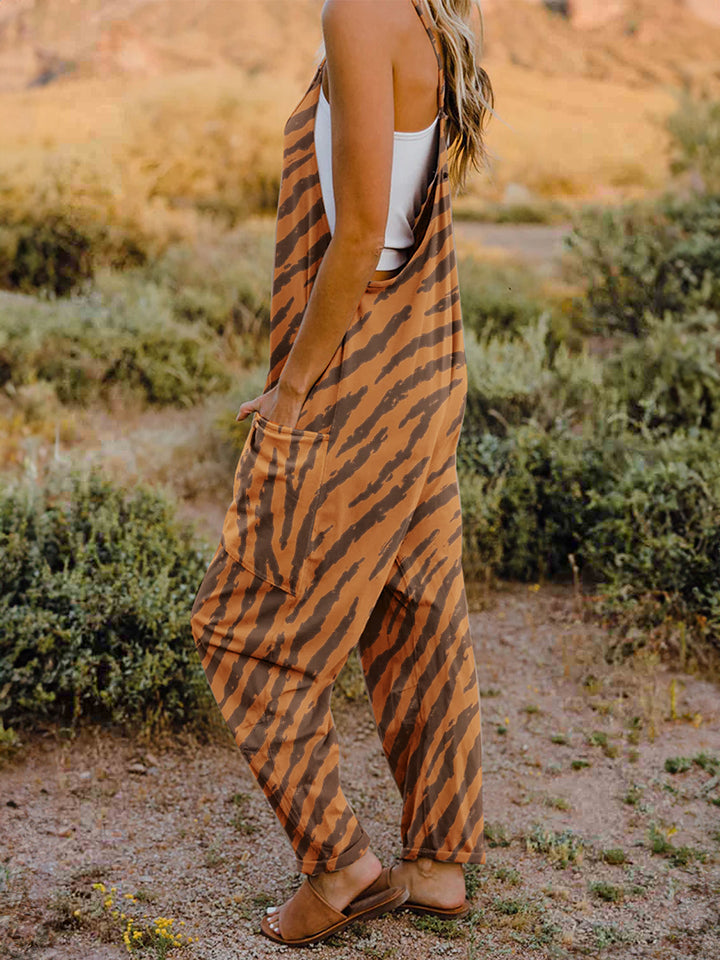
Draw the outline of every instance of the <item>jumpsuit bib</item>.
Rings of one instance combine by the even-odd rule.
[[[434,46],[439,68],[439,143],[436,170],[414,227],[415,242],[409,260],[393,278],[369,282],[339,348],[305,399],[296,428],[274,423],[256,413],[240,459],[219,546],[197,594],[192,615],[193,636],[209,685],[238,745],[287,834],[301,872],[311,875],[348,866],[369,849],[369,839],[343,794],[339,777],[339,748],[330,708],[332,685],[352,650],[358,645],[369,697],[383,748],[402,798],[402,857],[484,864],[480,702],[461,564],[462,527],[455,455],[466,402],[467,383],[448,176],[442,60],[420,0],[411,0]],[[265,390],[276,384],[301,321],[319,267],[331,238],[322,198],[314,145],[314,123],[322,76],[323,63],[285,126],[271,305],[270,364]]]

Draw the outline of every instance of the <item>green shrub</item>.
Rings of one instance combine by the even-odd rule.
[[[542,293],[539,281],[533,272],[523,267],[501,265],[485,262],[472,257],[460,258],[458,265],[460,293],[464,327],[480,337],[498,336],[508,339],[519,334],[549,306],[548,297]]]
[[[584,351],[573,354],[565,344],[554,344],[550,314],[546,311],[533,320],[515,338],[485,337],[478,339],[471,330],[465,333],[465,350],[468,374],[468,395],[464,426],[465,434],[478,437],[487,432],[504,435],[510,427],[532,420],[542,427],[549,428],[561,419],[579,423],[587,413],[596,408],[601,399],[603,370],[601,362]]]
[[[665,122],[665,127],[671,138],[671,171],[676,174],[690,173],[700,180],[702,186],[705,190],[720,193],[720,100],[696,99],[684,91],[680,96],[676,111],[669,115]]]
[[[593,519],[593,492],[612,482],[613,460],[620,458],[611,439],[606,444],[573,433],[562,424],[548,432],[531,423],[511,429],[505,439],[482,433],[476,440],[466,433],[461,438],[458,460],[465,529],[465,563],[468,574],[491,564],[495,572],[506,578],[525,580],[569,574],[569,554],[577,552]]]
[[[715,647],[720,646],[720,472],[714,434],[678,434],[662,440],[650,437],[643,450],[630,455],[626,466],[613,481],[589,493],[594,521],[586,529],[579,555],[590,563],[603,585],[609,611],[631,610],[633,625],[651,628],[683,621]]]
[[[655,318],[668,312],[678,316],[700,309],[720,310],[720,199],[719,195],[693,198],[687,202],[668,195],[652,205],[637,202],[598,211],[589,206],[575,216],[572,231],[566,240],[568,277],[584,284],[585,293],[575,308],[589,315],[598,333],[624,332],[637,337],[645,335]]]
[[[0,688],[5,693],[0,708],[3,723],[28,725],[50,720],[73,726],[85,719],[133,726],[185,721],[196,717],[201,706],[207,703],[207,683],[193,644],[189,620],[191,607],[209,559],[189,530],[178,525],[166,500],[142,487],[128,493],[95,474],[86,479],[56,480],[44,488],[10,487],[0,490]]]
[[[14,253],[6,269],[6,280],[10,288],[27,293],[42,290],[58,296],[64,296],[90,278],[93,273],[91,242],[90,238],[61,216],[56,215],[38,223],[25,223],[17,230]]]
[[[720,313],[701,311],[680,321],[668,312],[662,320],[654,321],[645,338],[627,342],[619,352],[604,362],[602,376],[604,388],[611,395],[618,409],[623,409],[630,424],[650,428],[656,433],[668,434],[680,428],[691,427],[716,431],[720,425]]]
[[[265,348],[269,332],[270,304],[274,242],[274,236],[268,225],[249,223],[243,229],[219,238],[212,244],[177,244],[169,248],[143,271],[143,276],[168,292],[175,319],[203,325],[218,334],[238,338],[251,359],[256,361]]]
[[[109,394],[115,388],[132,391],[151,404],[188,404],[209,393],[227,388],[231,382],[228,367],[229,346],[208,330],[174,320],[168,293],[155,285],[106,274],[97,288],[87,294],[53,302],[25,299],[10,302],[3,310],[3,324],[0,330],[0,386],[19,387],[39,380],[52,383],[61,402],[86,403]]]

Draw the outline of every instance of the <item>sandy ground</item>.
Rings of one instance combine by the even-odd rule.
[[[707,757],[720,755],[720,702],[717,686],[640,661],[631,668],[607,665],[601,655],[603,630],[582,619],[581,605],[568,586],[499,585],[471,619],[483,702],[487,863],[468,872],[475,911],[461,923],[434,925],[404,912],[354,926],[309,953],[319,958],[489,958],[642,957],[675,960],[720,958],[720,830],[719,789]],[[173,918],[173,929],[199,939],[176,954],[200,960],[270,958],[297,953],[266,941],[257,931],[265,906],[285,899],[297,883],[289,845],[221,720],[216,741],[203,745],[189,732],[172,742],[144,744],[94,729],[68,740],[57,730],[25,736],[22,754],[0,771],[0,956],[12,960],[110,960],[127,955],[120,922],[108,919],[116,905],[140,924],[143,916]],[[341,740],[345,791],[386,863],[398,852],[399,797],[379,746],[367,701],[337,699],[334,710]],[[664,762],[671,757],[701,758],[682,773],[667,773]],[[106,909],[92,884],[103,882],[115,903]],[[673,845],[654,855],[648,845],[652,826],[659,841]],[[603,850],[621,849],[625,863],[605,863]],[[153,947],[139,956],[163,956]]]
[[[560,273],[564,238],[571,233],[571,224],[518,224],[488,223],[458,220],[453,223],[458,248],[468,246],[482,258],[498,254],[527,263],[541,276],[552,276]]]

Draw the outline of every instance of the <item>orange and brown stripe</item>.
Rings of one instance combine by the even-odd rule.
[[[338,351],[308,394],[295,429],[256,416],[236,470],[233,498],[224,521],[221,542],[199,590],[193,610],[193,632],[210,687],[238,744],[288,835],[301,871],[309,874],[345,867],[368,849],[369,840],[343,794],[338,773],[339,748],[330,710],[331,687],[351,651],[358,646],[382,745],[403,799],[401,830],[404,857],[484,863],[480,704],[461,565],[461,517],[455,457],[464,410],[467,386],[448,175],[444,114],[441,110],[437,169],[416,222],[413,255],[395,278],[369,283]],[[319,264],[330,240],[314,152],[314,120],[322,74],[322,63],[284,130],[284,160],[278,209],[271,315],[269,389],[277,382],[303,314]],[[434,46],[435,40],[420,4],[412,0]],[[442,102],[444,87],[441,60],[437,48]]]

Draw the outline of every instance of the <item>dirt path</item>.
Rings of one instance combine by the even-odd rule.
[[[437,926],[403,912],[351,928],[312,953],[317,958],[520,958],[635,957],[681,960],[720,957],[720,818],[710,756],[720,757],[720,703],[716,686],[639,663],[633,670],[609,667],[598,653],[603,631],[580,621],[570,589],[559,586],[508,585],[491,594],[488,608],[471,619],[483,694],[487,863],[468,874],[476,910],[467,921]],[[9,960],[109,960],[128,956],[119,925],[108,916],[117,906],[141,924],[143,914],[174,919],[173,929],[199,939],[176,955],[211,960],[263,958],[298,955],[270,943],[256,933],[265,905],[288,896],[294,885],[290,848],[222,724],[219,742],[202,747],[188,735],[171,744],[147,746],[89,730],[73,742],[52,735],[28,737],[24,757],[1,771],[0,833],[0,956]],[[366,701],[336,701],[347,793],[386,862],[397,853],[398,796],[381,753]],[[689,769],[676,775],[665,771],[666,759],[687,757]],[[106,909],[92,883],[103,883],[115,903]],[[664,851],[653,854],[648,844],[653,825],[656,846]],[[677,692],[673,721],[670,691],[673,677]]]
[[[540,274],[548,275],[557,273],[559,260],[563,247],[563,239],[570,231],[570,224],[551,225],[539,224],[497,224],[458,220],[453,224],[458,245],[465,244],[477,247],[486,252],[497,252],[523,260],[534,267]]]

